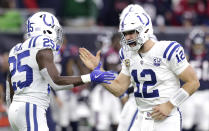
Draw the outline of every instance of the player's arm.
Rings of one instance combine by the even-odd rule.
[[[183,72],[178,75],[179,79],[181,79],[184,83],[180,89],[171,97],[169,102],[173,104],[171,105],[178,107],[190,96],[199,88],[200,84],[196,74],[194,70],[191,66],[190,64]]]
[[[171,67],[173,71],[177,75],[179,79],[183,81],[184,83],[181,88],[176,91],[170,99],[170,101],[174,106],[178,107],[190,96],[199,88],[200,84],[197,76],[195,71],[194,70],[188,62],[185,56],[184,55],[184,51],[183,47],[180,46],[173,55],[174,55],[171,59]]]
[[[115,80],[111,81],[111,84],[103,84],[108,91],[109,91],[114,95],[118,97],[122,95],[128,88],[130,84],[130,77],[122,73],[119,73],[119,74],[116,78]]]
[[[113,73],[107,72],[103,72],[98,69],[97,68],[100,68],[101,65],[99,63],[98,67],[94,69],[90,74],[88,74],[80,76],[60,76],[60,75],[55,65],[53,58],[53,51],[50,49],[41,49],[43,50],[39,50],[36,56],[36,60],[38,64],[39,68],[41,74],[55,90],[60,90],[73,88],[75,86],[86,83],[90,82],[105,83],[110,83],[109,80],[113,80],[115,77]]]
[[[44,50],[39,50],[36,56],[37,64],[38,62],[39,70],[42,71],[43,69],[47,69],[47,71],[50,77],[55,84],[60,85],[69,85],[73,84],[74,86],[82,84],[85,84],[82,81],[81,77],[79,76],[60,76],[59,72],[58,71],[54,62],[53,51],[50,49],[42,49]]]
[[[13,88],[12,87],[11,78],[11,74],[9,74],[7,79],[9,84],[10,93],[10,97],[11,101],[13,100],[14,92]]]
[[[178,107],[186,100],[199,88],[200,84],[195,72],[193,68],[192,68],[190,64],[183,72],[178,75],[179,79],[181,79],[184,83],[182,87],[175,92],[174,93],[171,97],[169,101],[158,106],[154,108],[154,113],[156,113],[157,114],[152,115],[154,119],[160,120],[164,119],[169,115],[171,110],[175,107]],[[160,109],[160,108],[163,109],[163,108],[167,110],[164,110],[162,110],[162,114],[160,118],[157,113]],[[168,110],[166,109],[170,109]]]
[[[8,106],[9,106],[13,99],[14,93],[14,91],[12,87],[11,80],[11,76],[10,71],[7,76],[6,87],[6,101]]]
[[[130,87],[129,85],[129,88],[125,91],[127,92],[125,92],[119,97],[122,103],[123,106],[127,101],[128,101],[129,97],[130,94],[134,92],[134,87],[132,86]]]
[[[170,68],[184,83],[182,87],[180,88],[175,92],[173,94],[170,98],[168,102],[158,105],[157,106],[153,108],[152,117],[153,119],[158,120],[162,120],[166,118],[170,114],[171,110],[175,107],[179,107],[183,102],[189,98],[189,96],[193,94],[199,87],[199,81],[194,70],[189,64],[187,61],[185,56],[184,55],[184,51],[183,47],[179,46],[179,48],[177,48],[177,51],[173,52],[173,57],[169,60]],[[177,45],[178,47],[178,42]],[[179,58],[181,59],[176,59]],[[172,54],[171,55],[172,57]]]
[[[170,112],[174,107],[178,107],[186,100],[199,88],[200,84],[195,72],[193,68],[192,68],[190,64],[183,72],[178,75],[179,79],[181,79],[184,83],[182,87],[175,92],[168,102],[162,104],[155,107],[153,113],[152,112],[152,117],[157,120],[162,120],[166,118],[170,113]],[[160,111],[161,113],[158,112]]]
[[[189,95],[191,95],[199,88],[200,84],[196,74],[194,70],[191,66],[190,64],[180,75],[177,76],[184,82],[185,82],[182,87]]]
[[[130,76],[128,76],[120,72],[118,76],[117,76],[115,80],[111,81],[111,84],[103,84],[108,91],[109,91],[116,96],[117,96],[117,97],[122,95],[128,88],[130,84]],[[94,69],[97,64],[99,63],[100,57],[100,51],[97,52],[96,56],[95,56],[90,52],[86,49],[84,48],[79,48],[80,57],[83,62],[90,70]]]

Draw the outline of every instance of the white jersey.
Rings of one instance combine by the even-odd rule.
[[[137,52],[129,51],[124,51],[123,48],[120,51],[120,58],[122,62],[122,68],[121,73],[122,73],[131,77],[131,82],[134,87],[134,94],[136,101],[138,107],[140,111],[150,111],[155,106],[159,104],[167,102],[172,95],[180,88],[180,82],[177,76],[187,68],[189,64],[186,59],[184,55],[184,50],[182,46],[178,43],[174,41],[156,41],[154,45],[148,52],[139,54]]]
[[[44,108],[45,109],[48,107],[50,100],[49,96],[50,92],[50,87],[46,80],[42,77],[39,71],[39,67],[36,60],[36,55],[38,52],[40,50],[48,48],[53,50],[54,54],[59,47],[49,38],[50,37],[40,35],[28,39],[23,43],[18,44],[12,48],[9,54],[9,67],[11,74],[11,78],[12,86],[15,92],[13,97],[13,101],[18,101],[27,102],[38,105]]]

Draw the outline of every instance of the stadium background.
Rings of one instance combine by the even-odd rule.
[[[23,41],[24,31],[24,22],[30,14],[39,10],[45,10],[54,13],[58,18],[63,26],[64,32],[67,39],[67,45],[75,45],[78,47],[85,47],[94,53],[98,50],[95,44],[98,40],[98,36],[107,36],[109,39],[113,34],[117,32],[119,21],[118,17],[124,7],[131,3],[136,3],[142,5],[151,17],[153,22],[154,32],[158,40],[172,40],[177,41],[183,45],[192,29],[198,27],[202,28],[206,33],[207,43],[209,43],[209,4],[208,0],[0,0],[0,65],[3,60],[2,56],[10,50],[12,46]],[[0,92],[1,99],[3,100],[5,95],[5,73],[0,68],[0,85],[4,88]],[[5,103],[2,101],[0,103],[0,120],[6,116],[4,108]],[[5,131],[10,130],[9,126],[0,124],[0,131]],[[82,124],[84,125],[81,131],[90,130],[88,125]]]

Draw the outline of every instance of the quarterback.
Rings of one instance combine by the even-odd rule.
[[[33,15],[27,20],[27,33],[25,34],[26,40],[22,43],[15,45],[10,51],[8,60],[10,73],[8,79],[10,87],[10,97],[6,97],[13,99],[9,108],[9,121],[13,129],[19,131],[49,131],[47,124],[45,114],[46,114],[46,110],[49,105],[49,96],[51,87],[55,90],[60,90],[73,88],[74,86],[82,84],[89,82],[106,83],[110,83],[108,80],[114,79],[114,74],[109,72],[103,72],[99,70],[101,63],[92,73],[80,76],[60,76],[54,62],[54,55],[59,49],[62,43],[62,29],[57,19],[53,14],[46,12],[38,12]]]
[[[134,94],[138,110],[137,115],[133,121],[132,127],[129,128],[130,131],[181,131],[181,116],[178,107],[194,93],[199,87],[199,81],[194,70],[187,61],[185,56],[183,47],[177,41],[154,41],[148,37],[153,33],[150,24],[149,16],[143,12],[136,11],[131,5],[120,18],[119,32],[122,34],[121,41],[122,47],[119,53],[122,64],[122,69],[118,76],[109,84],[104,84],[107,90],[108,90],[116,96],[122,95],[128,88],[131,83],[134,87]],[[100,58],[98,52],[95,58],[86,48],[80,48],[80,57],[84,63],[89,69],[93,70],[99,62]],[[180,87],[180,79],[185,83]]]

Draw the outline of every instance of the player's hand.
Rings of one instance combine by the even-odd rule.
[[[151,115],[154,120],[163,120],[167,118],[171,112],[174,106],[169,102],[168,102],[155,106],[153,109],[153,113],[152,111]]]
[[[100,55],[101,51],[99,50],[96,55],[95,57],[92,53],[91,53],[85,48],[79,48],[80,58],[87,67],[88,68],[91,70],[94,70],[97,66],[99,63],[100,59]]]
[[[114,73],[107,71],[108,72],[104,72],[100,70],[101,64],[100,62],[99,64],[90,74],[91,82],[100,83],[112,84],[111,83],[110,81],[115,79],[116,77],[114,74]]]

